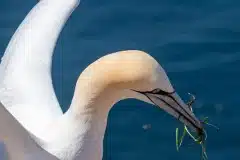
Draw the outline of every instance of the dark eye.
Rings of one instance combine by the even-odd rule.
[[[175,91],[171,92],[167,92],[162,90],[158,88],[157,88],[153,90],[149,93],[155,94],[164,95],[170,95],[174,93],[175,93]]]
[[[166,95],[169,93],[167,92],[166,92],[158,88],[151,91],[151,93],[155,94]]]
[[[151,93],[156,94],[158,94],[160,91],[160,89],[158,88],[153,90],[152,89]]]

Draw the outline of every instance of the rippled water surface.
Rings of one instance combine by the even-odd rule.
[[[69,20],[60,37],[55,52],[53,66],[53,72],[54,86],[59,100],[65,111],[68,107],[71,100],[75,83],[77,78],[83,69],[96,59],[108,53],[128,49],[140,49],[148,52],[160,62],[168,74],[171,81],[178,92],[187,101],[187,92],[195,93],[197,99],[194,109],[199,117],[209,116],[211,121],[220,126],[220,132],[216,133],[214,129],[208,128],[208,152],[209,160],[240,160],[240,154],[240,76],[240,1],[214,0],[209,1],[205,0],[197,1],[187,0],[183,1],[171,0],[82,0],[81,4]],[[136,100],[126,100],[115,105],[110,114],[104,145],[104,160],[174,160],[178,159],[195,160],[200,159],[200,147],[196,145],[189,139],[184,142],[181,152],[177,152],[175,148],[175,128],[181,126],[177,121],[162,111],[152,106]],[[0,55],[1,57],[10,38],[19,24],[31,8],[36,4],[37,0],[0,0]]]

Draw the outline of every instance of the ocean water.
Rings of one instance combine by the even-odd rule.
[[[211,122],[219,126],[221,131],[217,132],[213,128],[208,128],[207,153],[210,160],[240,160],[240,154],[240,76],[240,0],[213,0],[209,1],[205,0],[197,1],[187,0],[183,1],[171,0],[82,0],[80,5],[68,21],[59,39],[54,55],[52,76],[56,93],[64,111],[68,109],[72,96],[76,80],[82,70],[95,60],[108,53],[129,49],[137,49],[146,51],[158,60],[166,71],[174,87],[184,100],[188,100],[188,92],[195,94],[197,99],[194,105],[194,109],[198,117],[208,116]],[[110,114],[104,142],[104,160],[174,160],[178,159],[193,160],[200,159],[202,149],[187,138],[179,153],[175,150],[175,128],[181,126],[181,124],[158,108],[136,100],[124,100],[115,105]],[[3,53],[9,40],[20,23],[32,7],[36,4],[38,0],[0,0],[0,58]],[[144,129],[144,125],[152,125],[148,130]]]

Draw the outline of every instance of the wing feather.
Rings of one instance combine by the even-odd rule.
[[[52,83],[51,72],[52,58],[57,39],[65,23],[78,4],[79,0],[62,1],[56,0],[41,0],[29,13],[19,27],[11,39],[5,52],[0,65],[0,99],[10,113],[26,128],[34,132],[43,125],[60,115],[62,115],[62,111],[56,97]]]
[[[34,160],[38,159],[53,160],[57,160],[57,158],[41,148],[31,137],[30,135],[21,125],[4,107],[0,102],[0,159],[3,160]]]

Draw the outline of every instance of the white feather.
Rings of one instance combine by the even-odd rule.
[[[62,111],[57,100],[52,84],[51,73],[52,57],[54,48],[59,35],[65,23],[73,11],[79,4],[79,0],[42,0],[34,7],[21,24],[13,36],[5,52],[0,65],[0,101],[6,106],[7,110],[11,113],[29,130],[37,135],[40,129],[58,116],[62,115]]]
[[[53,156],[44,150],[31,138],[29,134],[21,125],[4,107],[0,102],[0,124],[1,128],[0,133],[0,159],[3,160],[34,160],[38,159],[53,160],[57,160],[57,158]]]

